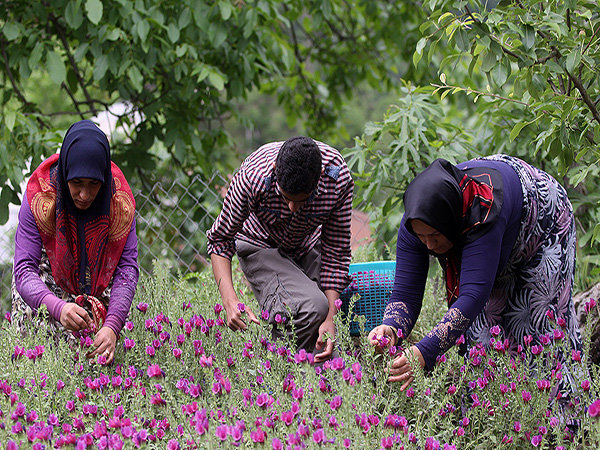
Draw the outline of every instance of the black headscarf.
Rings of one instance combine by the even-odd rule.
[[[101,261],[90,261],[88,254],[102,255],[101,248],[105,245],[108,238],[108,228],[113,182],[111,169],[110,148],[106,135],[92,122],[88,120],[82,120],[75,123],[68,129],[62,144],[57,167],[57,215],[62,210],[67,218],[66,223],[77,223],[77,238],[78,250],[73,249],[79,256],[79,282],[84,291],[90,289],[89,284],[86,280],[86,268],[94,270],[93,266]],[[85,210],[80,210],[76,207],[70,195],[67,182],[76,178],[89,178],[101,181],[102,185],[96,197],[90,207]],[[86,249],[92,245],[100,247],[95,249]]]
[[[408,186],[404,194],[405,218],[405,226],[414,235],[410,220],[418,219],[443,234],[454,245],[446,254],[437,256],[444,270],[446,282],[446,294],[449,306],[458,298],[459,292],[462,250],[463,246],[475,240],[487,232],[495,222],[500,212],[503,198],[503,186],[501,174],[496,170],[483,167],[472,167],[462,171],[444,159],[437,159],[413,180]]]
[[[417,176],[408,186],[404,194],[405,217],[407,229],[414,234],[410,223],[411,219],[418,219],[440,232],[455,245],[464,245],[476,239],[486,232],[495,221],[500,211],[502,200],[502,179],[500,173],[493,169],[476,167],[462,171],[445,159],[437,159]]]

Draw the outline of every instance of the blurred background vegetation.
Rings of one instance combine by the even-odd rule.
[[[6,1],[0,24],[0,186],[0,224],[8,219],[8,204],[18,204],[24,180],[43,158],[56,151],[69,124],[83,118],[109,118],[113,159],[122,167],[134,189],[149,190],[158,182],[181,181],[200,175],[209,181],[214,173],[230,174],[247,154],[266,142],[304,133],[339,148],[351,165],[356,183],[355,207],[368,213],[376,241],[371,251],[383,258],[395,245],[395,235],[402,213],[401,194],[412,177],[439,156],[454,161],[501,152],[517,156],[551,173],[566,186],[576,211],[579,242],[576,289],[583,290],[599,280],[600,261],[595,240],[600,233],[599,145],[600,117],[597,107],[600,100],[600,18],[596,2],[583,0],[553,1],[534,0],[498,1],[430,0],[394,2],[379,0],[57,0],[50,2]]]

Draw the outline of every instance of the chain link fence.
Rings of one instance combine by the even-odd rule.
[[[165,180],[157,181],[147,189],[134,189],[136,204],[136,222],[138,242],[138,262],[142,273],[151,274],[154,260],[166,261],[171,265],[173,276],[200,271],[209,264],[206,252],[206,231],[212,224],[221,210],[223,197],[228,184],[228,179],[219,173],[215,173],[207,180],[199,176],[184,180]],[[14,237],[17,223],[16,218],[18,207],[12,207],[11,218],[8,223],[0,228],[0,308],[2,313],[9,310],[11,302],[11,286],[14,250]],[[368,215],[354,210],[352,220],[353,249],[371,240]]]

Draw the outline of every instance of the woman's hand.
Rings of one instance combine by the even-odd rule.
[[[396,344],[397,337],[391,327],[386,325],[380,325],[371,330],[368,336],[368,342],[375,347],[375,350],[380,353],[381,353],[392,345]]]
[[[414,379],[413,368],[406,354],[408,352],[412,352],[413,357],[409,359],[416,360],[415,363],[420,365],[421,368],[425,367],[425,362],[420,350],[415,346],[413,346],[409,349],[405,350],[403,354],[395,358],[389,365],[389,374],[388,381],[393,382],[405,382],[399,390],[404,391]]]
[[[75,303],[68,302],[63,306],[60,316],[60,323],[68,330],[74,332],[81,331],[85,329],[92,329],[92,319],[86,311],[85,309]]]
[[[106,364],[110,364],[114,359],[117,337],[114,331],[110,327],[104,326],[96,334],[93,342],[94,350],[86,354],[87,358],[93,358],[99,355],[106,357]]]

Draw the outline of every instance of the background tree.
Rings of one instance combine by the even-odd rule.
[[[361,175],[363,201],[372,201],[375,211],[387,226],[389,237],[396,231],[400,215],[387,217],[395,208],[407,183],[437,156],[456,160],[502,152],[521,157],[554,175],[566,186],[575,209],[579,241],[579,274],[576,281],[580,290],[590,284],[598,274],[599,257],[592,244],[600,234],[600,192],[598,188],[600,128],[600,84],[598,74],[600,67],[600,17],[597,2],[583,0],[555,1],[503,1],[493,8],[485,1],[428,0],[422,3],[428,18],[420,27],[422,35],[414,49],[413,62],[417,68],[426,67],[440,79],[430,84],[413,78],[414,86],[408,84],[397,106],[393,106],[381,121],[367,126],[362,137],[350,152],[354,166]]]
[[[4,186],[0,199],[0,224],[6,220],[8,202],[17,203],[20,184],[30,169],[56,148],[68,123],[110,111],[124,135],[113,140],[113,156],[134,184],[142,183],[161,163],[170,170],[210,174],[217,168],[232,167],[239,161],[230,137],[223,124],[239,115],[236,107],[252,90],[270,93],[284,109],[289,126],[302,122],[308,132],[324,139],[332,135],[350,138],[339,124],[340,109],[359,85],[366,83],[379,89],[391,89],[399,75],[413,70],[408,63],[412,49],[405,43],[416,42],[422,12],[409,3],[354,0],[217,0],[152,1],[148,0],[63,0],[35,2],[8,0],[1,2],[5,13],[0,21],[0,84],[2,127],[0,142],[0,182]],[[122,112],[115,109],[116,104],[126,105]],[[262,117],[269,117],[269,109],[261,111]]]

